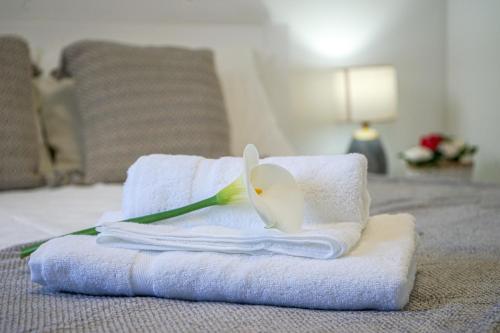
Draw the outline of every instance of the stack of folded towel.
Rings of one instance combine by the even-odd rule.
[[[229,253],[263,254],[276,253],[323,259],[339,257],[347,252],[355,245],[368,218],[370,199],[366,184],[366,160],[361,154],[342,156],[278,157],[263,159],[261,163],[272,163],[286,168],[297,181],[305,200],[303,232],[298,234],[287,234],[275,229],[266,229],[251,205],[231,205],[220,207],[212,207],[154,225],[147,226],[130,223],[105,224],[98,229],[101,233],[98,238],[98,243],[134,249],[165,250],[217,251]],[[209,197],[238,177],[244,171],[241,158],[227,157],[215,160],[192,156],[151,155],[140,158],[130,169],[124,186],[122,212],[105,214],[103,221],[116,221],[155,213],[180,207]]]
[[[192,156],[151,155],[140,158],[129,170],[124,189],[122,211],[104,214],[98,238],[86,236],[66,236],[49,241],[32,255],[29,263],[33,281],[55,290],[101,295],[143,295],[194,300],[224,301],[328,309],[372,309],[391,310],[400,309],[407,303],[415,275],[415,242],[414,219],[408,214],[369,216],[370,198],[367,189],[366,160],[361,154],[334,156],[296,157],[277,157],[262,159],[261,163],[272,163],[287,168],[297,181],[305,199],[303,232],[289,234],[273,229],[265,229],[258,216],[249,205],[213,207],[151,225],[143,225],[113,221],[160,212],[185,205],[211,196],[241,174],[243,167],[242,159],[229,157],[215,160]]]

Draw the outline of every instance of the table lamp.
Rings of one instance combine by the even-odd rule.
[[[371,122],[384,122],[394,120],[397,116],[397,82],[396,71],[393,66],[365,66],[363,67],[352,67],[336,71],[334,75],[334,85],[337,120],[360,123],[361,127],[354,132],[348,149],[349,153],[357,152],[366,156],[368,161],[368,171],[374,173],[387,174],[387,165],[385,153],[379,134],[374,128],[370,127]]]

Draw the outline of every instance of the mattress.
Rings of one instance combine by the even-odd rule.
[[[433,182],[373,177],[368,182],[373,201],[371,214],[408,212],[416,216],[420,243],[417,253],[417,275],[410,301],[403,311],[393,312],[361,311],[330,311],[210,302],[194,302],[143,297],[104,297],[59,293],[53,292],[31,283],[26,262],[18,258],[19,243],[32,241],[92,226],[103,211],[116,209],[120,207],[121,185],[96,185],[88,187],[70,187],[7,192],[0,193],[0,246],[5,249],[0,251],[0,332],[76,330],[86,332],[142,331],[229,332],[293,332],[316,331],[361,332],[396,331],[449,332],[487,332],[500,330],[500,215],[500,186],[451,182]]]
[[[98,184],[90,186],[70,186],[55,188],[40,188],[27,190],[5,191],[0,191],[0,248],[24,242],[28,242],[51,237],[94,226],[97,220],[103,212],[110,209],[120,210],[122,186],[113,184]]]

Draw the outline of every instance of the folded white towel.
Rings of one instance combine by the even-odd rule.
[[[317,260],[278,255],[258,256],[204,252],[175,251],[157,252],[109,248],[96,244],[94,236],[67,236],[49,241],[31,256],[29,264],[33,281],[55,290],[98,295],[142,295],[193,300],[221,301],[327,309],[368,309],[391,310],[401,309],[408,301],[415,277],[415,241],[414,218],[407,214],[381,215],[371,218],[357,246],[346,256],[333,260]]]
[[[232,205],[221,207],[212,207],[169,220],[160,225],[135,225],[124,223],[108,224],[100,228],[99,242],[117,247],[150,250],[184,250],[255,254],[276,253],[315,258],[334,258],[342,255],[355,245],[369,215],[370,198],[367,189],[367,164],[364,156],[357,154],[347,155],[299,157],[276,157],[263,159],[261,163],[272,163],[282,166],[293,174],[304,196],[304,231],[297,234],[287,234],[275,229],[265,229],[262,221],[250,205]],[[215,160],[194,156],[164,155],[143,156],[130,167],[124,187],[122,211],[124,215],[114,218],[117,220],[151,214],[183,206],[212,196],[239,176],[243,170],[242,158],[228,157]]]
[[[189,215],[175,221],[183,221],[179,223],[169,221],[148,225],[133,223],[104,223],[96,229],[100,232],[97,238],[97,242],[107,246],[130,249],[167,251],[172,250],[199,251],[206,251],[226,253],[236,253],[256,255],[267,254],[283,254],[295,256],[322,259],[336,258],[349,251],[359,239],[362,231],[362,225],[358,223],[333,223],[314,230],[306,230],[300,233],[288,234],[276,229],[266,229],[262,226],[257,227],[253,230],[239,229],[217,225],[210,225],[210,215],[206,215],[206,222],[196,218],[194,225]],[[116,221],[122,219],[120,212],[107,212],[100,221]],[[225,209],[228,207],[214,207],[212,211]]]

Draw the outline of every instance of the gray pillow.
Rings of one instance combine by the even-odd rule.
[[[39,145],[33,98],[32,77],[32,70],[28,45],[23,39],[13,36],[0,37],[0,159],[0,190],[8,189],[34,187],[42,184],[42,176],[38,173],[39,163]]]
[[[81,115],[83,134],[83,156],[85,179],[87,183],[102,182],[120,182],[125,179],[127,168],[141,155],[154,153],[187,154],[201,155],[207,157],[218,157],[229,154],[229,128],[220,86],[215,70],[212,52],[208,50],[194,50],[170,47],[137,47],[108,42],[92,41],[80,41],[63,49],[61,73],[75,78],[78,109]]]

